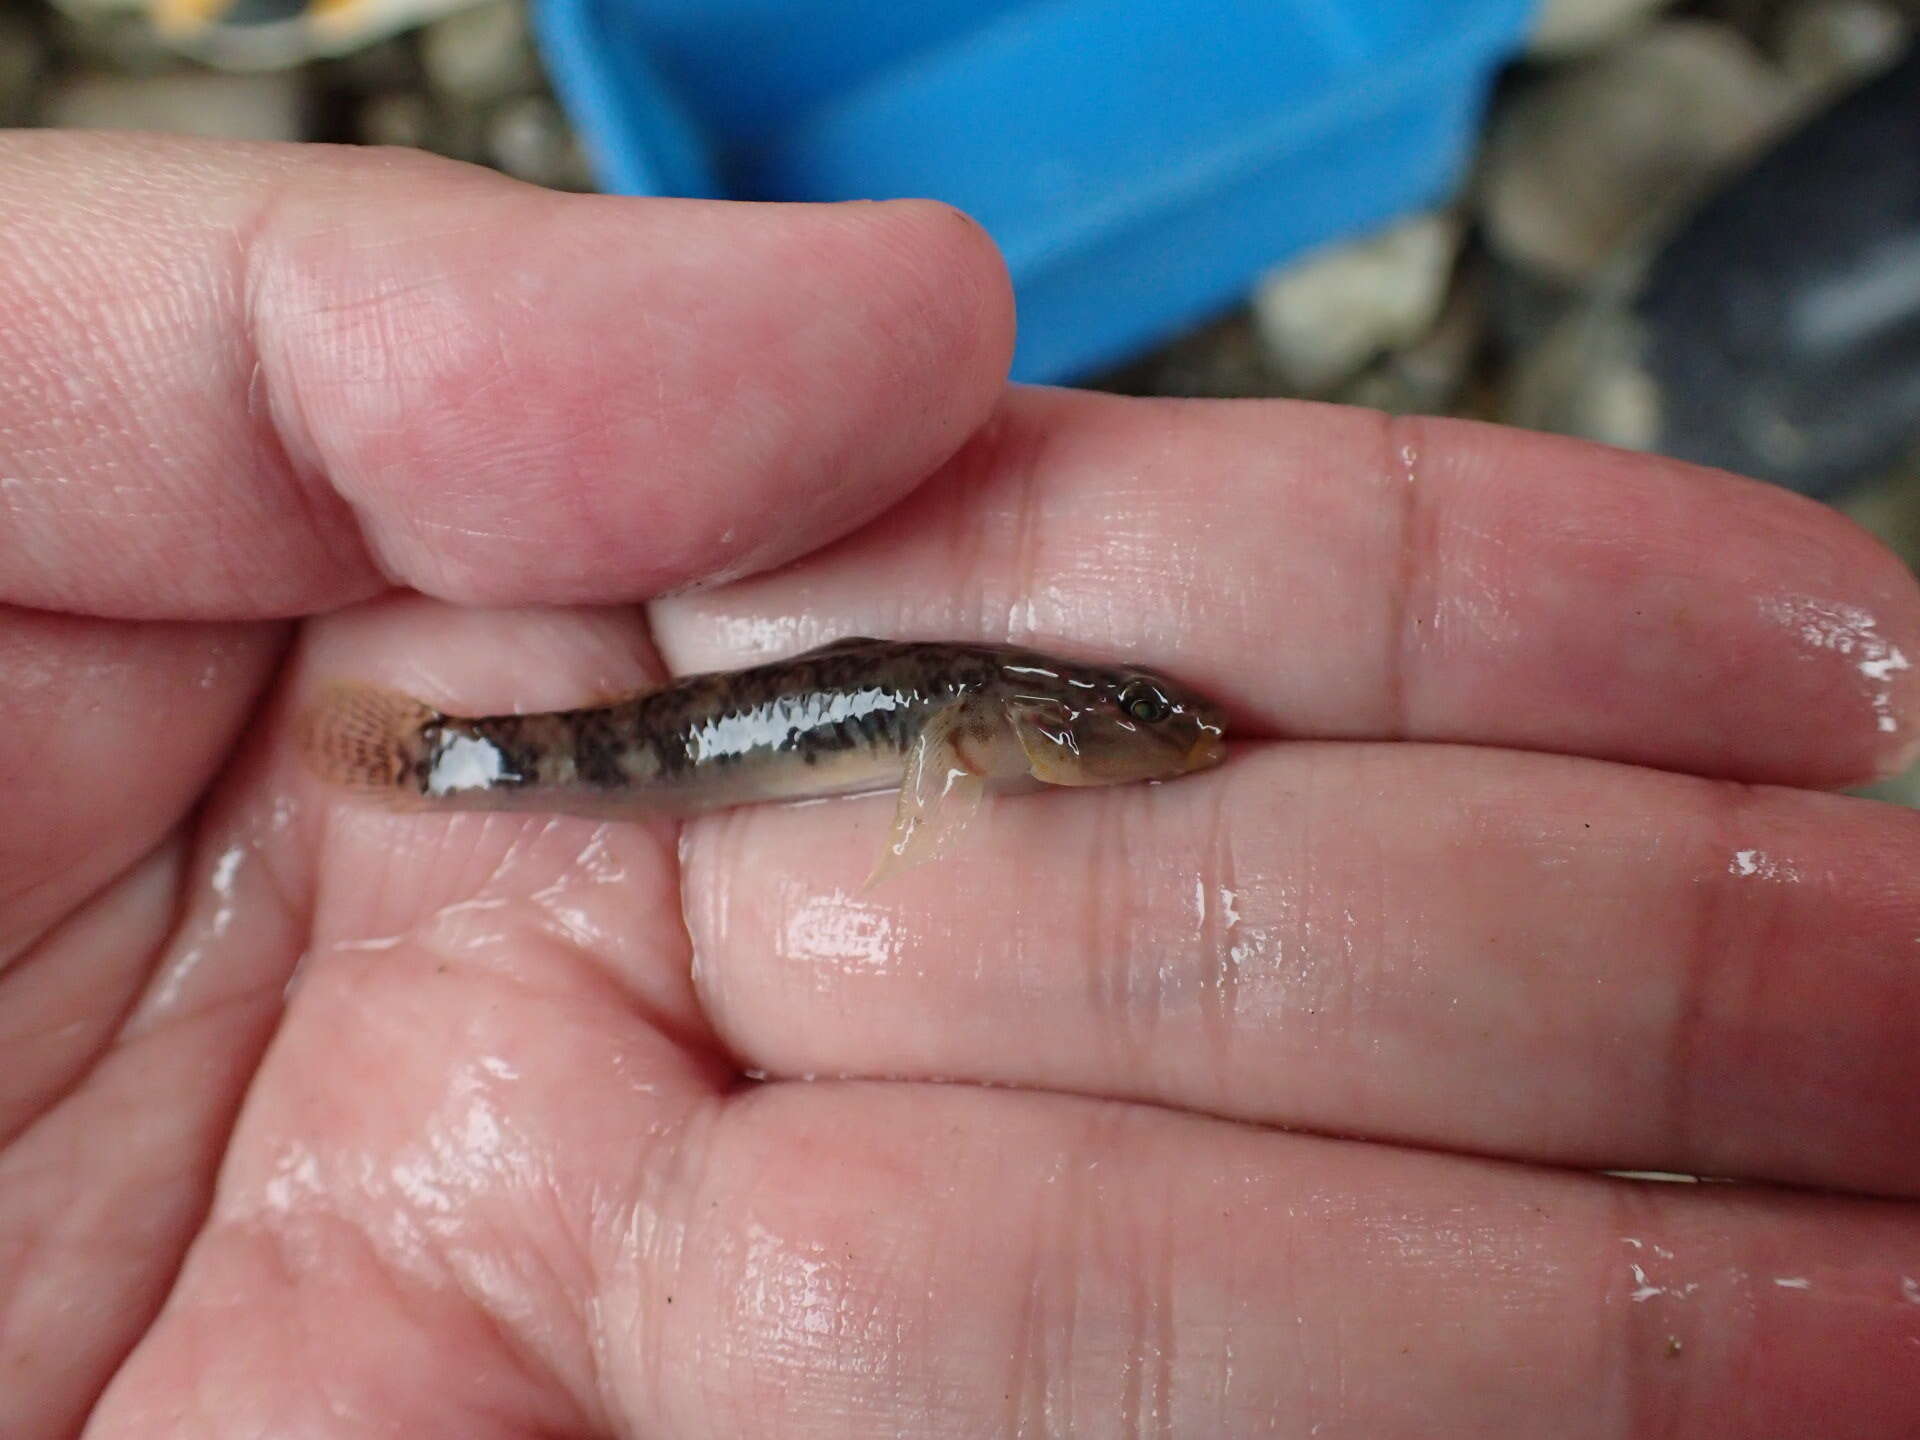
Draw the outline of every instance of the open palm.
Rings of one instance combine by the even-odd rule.
[[[1304,406],[1169,404],[1002,388],[1011,312],[990,246],[937,205],[762,208],[557,197],[419,157],[40,135],[0,140],[0,1436],[363,1436],[1895,1436],[1920,1424],[1920,818],[1818,792],[1898,766],[1920,733],[1920,594],[1890,558],[1826,511],[1732,478],[1535,436]],[[887,797],[737,811],[690,824],[391,813],[316,786],[287,745],[292,708],[328,679],[374,680],[468,711],[569,706],[851,634],[1001,640],[1157,665],[1230,705],[1238,747],[1225,768],[1178,784],[1020,797],[989,806],[951,858],[863,890],[892,809]],[[1599,1168],[1680,1169],[1749,1183],[1682,1187],[1599,1178]]]

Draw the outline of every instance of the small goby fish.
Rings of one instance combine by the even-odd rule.
[[[608,816],[693,813],[749,803],[901,790],[891,837],[871,880],[945,851],[987,791],[1167,780],[1214,766],[1225,757],[1220,709],[1159,675],[1136,668],[1081,664],[1014,647],[886,641],[856,636],[753,668],[688,677],[661,689],[592,708],[522,715],[464,716],[443,713],[411,697],[368,687],[339,686],[323,694],[302,720],[299,743],[310,768],[326,781],[422,808],[543,811]]]

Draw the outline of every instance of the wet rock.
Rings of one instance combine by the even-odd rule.
[[[1699,210],[1657,255],[1632,307],[1650,332],[1650,363],[1662,394],[1661,450],[1826,496],[1841,493],[1892,462],[1920,437],[1920,144],[1920,50],[1811,117]]]
[[[494,163],[489,156],[487,130],[490,113],[485,107],[461,104],[441,104],[436,107],[434,129],[428,147],[437,153],[474,164],[489,165]]]
[[[463,103],[488,103],[541,87],[545,80],[520,0],[489,0],[427,26],[421,37],[421,57],[430,84],[441,95]]]
[[[409,91],[395,91],[370,96],[359,104],[355,119],[356,138],[363,144],[424,149],[434,149],[435,117],[432,103],[422,94]]]
[[[290,74],[233,74],[191,70],[144,77],[85,72],[62,80],[48,94],[42,119],[49,126],[89,129],[144,130],[221,139],[294,141],[305,137],[307,97],[301,78]]]
[[[423,87],[422,68],[413,36],[403,35],[386,39],[320,63],[326,83],[331,86],[369,96],[378,92],[417,91]]]
[[[48,64],[47,51],[37,25],[25,15],[12,11],[0,11],[0,125],[18,125],[27,118],[35,101]]]
[[[1920,146],[1920,50],[1809,118],[1696,208],[1617,293],[1578,314],[1526,367],[1515,392],[1515,422],[1596,436],[1755,476],[1824,498],[1847,494],[1920,443]]]
[[[1340,402],[1401,414],[1460,413],[1463,409],[1477,413],[1486,409],[1485,402],[1465,396],[1475,361],[1481,353],[1487,330],[1486,265],[1470,263],[1462,266],[1447,294],[1443,309],[1424,335],[1404,347],[1391,350],[1334,394]]]
[[[1193,398],[1232,398],[1273,395],[1277,392],[1250,310],[1242,307],[1125,366],[1089,380],[1089,388],[1120,394]]]
[[[593,179],[583,149],[558,104],[545,95],[528,95],[504,102],[490,116],[487,126],[487,151],[489,162],[508,174],[548,188],[584,191],[593,188]]]
[[[1561,58],[1584,53],[1612,43],[1668,5],[1673,0],[1541,0],[1528,45],[1529,52],[1542,58]]]
[[[1653,450],[1661,434],[1661,395],[1649,366],[1646,327],[1626,306],[1602,302],[1580,305],[1517,362],[1508,381],[1508,391],[1501,418],[1521,428],[1575,435],[1630,449]]]
[[[1583,285],[1626,248],[1757,149],[1793,106],[1794,88],[1743,39],[1725,26],[1675,21],[1656,24],[1617,48],[1551,72],[1504,109],[1491,134],[1479,192],[1490,241],[1504,258],[1569,285]]]
[[[63,58],[85,68],[136,76],[158,74],[183,68],[183,57],[159,37],[139,0],[61,0],[54,35]]]
[[[244,0],[219,8],[176,0],[152,0],[160,39],[174,51],[215,68],[248,71],[285,69],[378,48],[394,36],[471,5],[475,0],[354,0],[350,3],[331,3],[327,0]],[[117,3],[113,0],[62,0],[72,6]]]
[[[1914,18],[1881,0],[1813,0],[1790,7],[1779,19],[1775,45],[1784,72],[1811,99],[1823,98],[1895,62],[1913,34]]]
[[[1261,339],[1278,382],[1291,394],[1324,395],[1359,372],[1383,352],[1409,346],[1429,331],[1444,304],[1463,229],[1458,216],[1430,214],[1411,218],[1379,234],[1308,257],[1273,274],[1255,293],[1254,310]]]

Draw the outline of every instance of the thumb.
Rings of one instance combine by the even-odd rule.
[[[772,566],[858,524],[922,479],[983,420],[1003,382],[1013,327],[1004,270],[983,231],[945,206],[922,202],[803,207],[557,195],[448,162],[402,153],[33,133],[0,138],[0,499],[0,601],[121,618],[254,618],[335,606],[395,582],[460,602],[514,603],[627,601],[703,577]]]

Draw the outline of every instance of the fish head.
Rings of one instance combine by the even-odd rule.
[[[1225,758],[1224,717],[1218,706],[1162,676],[1137,669],[1072,672],[1045,693],[1020,695],[1008,706],[1016,733],[1036,778],[1047,784],[1087,786],[1170,779],[1218,765]]]

